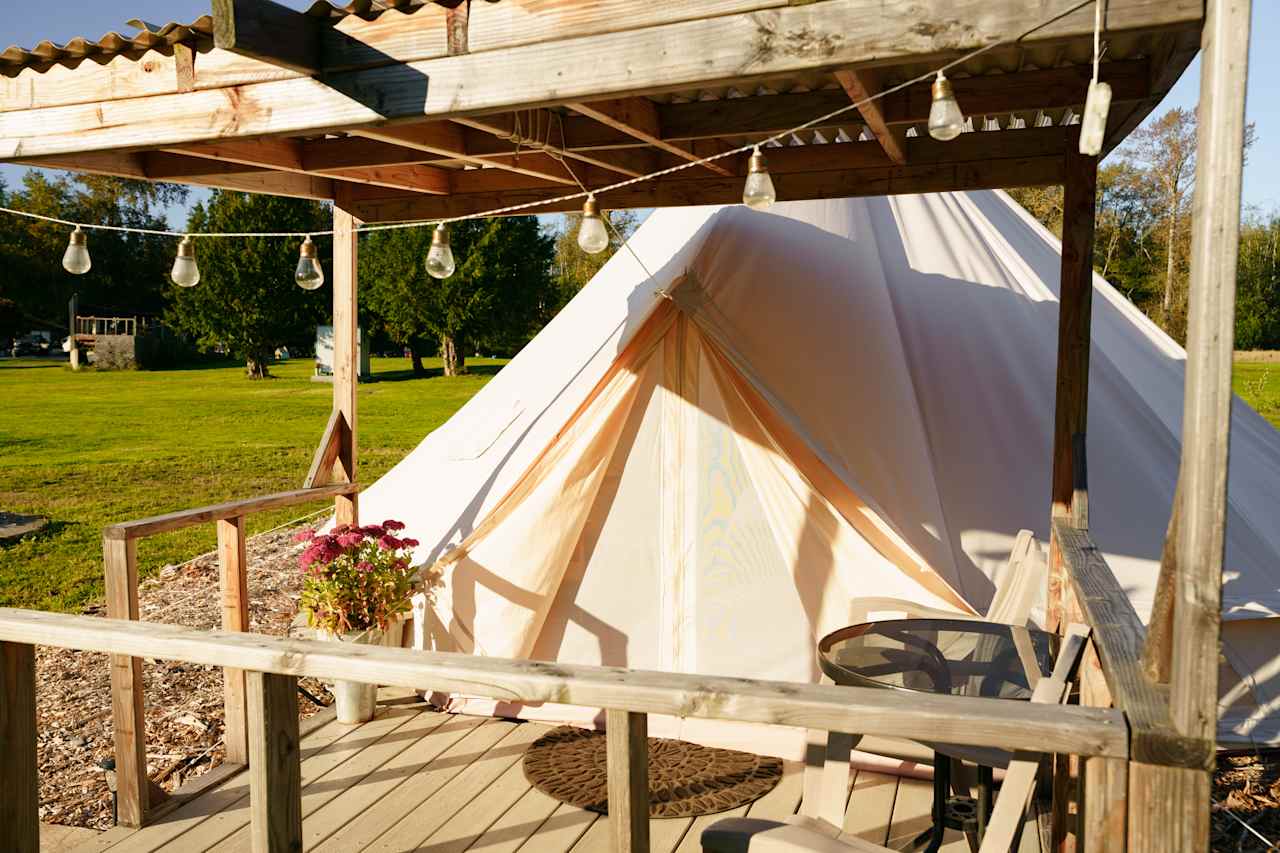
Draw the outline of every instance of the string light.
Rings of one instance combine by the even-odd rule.
[[[767,161],[757,144],[754,148],[749,161],[748,174],[744,185],[743,202],[747,206],[757,210],[765,210],[773,204],[776,199],[775,189],[767,167]]]
[[[935,72],[930,71],[818,116],[794,127],[774,134],[756,143],[751,143],[589,190],[579,182],[581,191],[550,198],[539,199],[443,219],[358,226],[342,233],[359,233],[436,226],[427,260],[428,273],[443,279],[456,270],[453,254],[449,246],[447,224],[454,222],[490,217],[550,206],[585,197],[584,216],[596,193],[606,193],[752,151],[743,201],[749,205],[748,196],[769,201],[755,207],[765,207],[777,199],[760,146],[780,141],[929,79]],[[1081,0],[1071,7],[1056,13],[1017,35],[976,48],[936,69],[928,129],[934,139],[951,140],[963,130],[964,118],[944,72],[1001,46],[1018,43],[1042,28],[1090,5],[1098,9],[1095,25],[1095,80],[1097,75],[1099,4],[1104,0]],[[0,212],[72,227],[78,231],[83,228],[158,236],[181,237],[173,274],[174,282],[189,288],[200,281],[190,234],[168,230],[76,222],[0,206]],[[198,236],[208,238],[305,238],[304,242],[317,235],[336,235],[336,230],[308,232],[201,232]],[[748,191],[751,184],[767,187],[768,192],[758,194]]]
[[[325,280],[322,265],[318,262],[316,248],[309,234],[304,240],[300,248],[300,258],[296,269],[294,278],[298,286],[307,291],[313,291],[321,287]]]
[[[594,194],[589,194],[583,205],[582,219],[579,228],[577,241],[580,248],[585,252],[592,255],[597,254],[607,248],[609,241],[609,236],[605,225],[601,217]]]
[[[171,279],[176,285],[187,288],[196,286],[200,280],[200,274],[194,252],[194,245],[190,236],[184,236],[179,243],[174,263],[171,272]]]
[[[445,223],[441,222],[433,232],[431,245],[425,263],[427,272],[434,278],[443,279],[452,275],[456,268],[454,256],[451,249],[448,229]]]
[[[932,102],[928,122],[928,131],[933,138],[942,141],[950,141],[962,133],[965,119],[956,100],[952,86],[943,71],[939,69],[932,87]]]
[[[62,263],[67,272],[78,275],[86,274],[91,268],[91,258],[87,246],[87,238],[81,227],[77,226],[70,236],[67,248],[64,254]]]

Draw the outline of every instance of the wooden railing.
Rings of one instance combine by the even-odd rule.
[[[1063,591],[1065,616],[1092,626],[1092,649],[1080,669],[1081,699],[1086,705],[1110,707],[1122,712],[1130,728],[1130,755],[1127,760],[1097,756],[1086,760],[1078,778],[1081,821],[1077,828],[1087,850],[1172,850],[1169,812],[1188,809],[1190,786],[1198,786],[1214,759],[1215,743],[1179,734],[1171,718],[1168,686],[1155,681],[1144,662],[1146,628],[1087,530],[1066,519],[1054,520],[1053,533],[1068,586]]]
[[[102,652],[124,659],[145,656],[247,671],[252,831],[255,851],[301,849],[300,782],[296,680],[303,676],[460,693],[522,703],[548,702],[607,709],[609,800],[622,805],[611,817],[615,851],[648,850],[647,714],[745,721],[860,734],[881,735],[1124,761],[1129,757],[1128,731],[1122,713],[1109,709],[1017,703],[993,699],[913,694],[868,688],[802,684],[512,660],[468,655],[275,638],[261,635],[0,608],[0,754],[7,757],[0,765],[0,847],[19,852],[37,850],[34,659],[34,644]]]
[[[114,619],[139,620],[137,541],[145,537],[211,522],[217,525],[222,625],[225,631],[243,632],[249,629],[246,557],[246,517],[255,513],[358,492],[358,484],[338,483],[170,513],[114,525],[104,530],[104,562],[107,614]],[[112,701],[119,823],[129,826],[141,826],[159,789],[153,791],[146,770],[144,695],[141,656],[155,656],[147,652],[140,656],[111,656]],[[244,765],[249,762],[246,689],[243,671],[228,667],[224,672],[225,727],[224,736],[227,763]]]

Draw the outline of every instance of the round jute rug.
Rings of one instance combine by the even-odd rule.
[[[710,748],[679,740],[648,738],[650,816],[658,818],[690,817],[721,812],[752,802],[770,791],[782,777],[783,760],[727,749]],[[606,734],[563,725],[538,738],[526,751],[523,764],[526,779],[534,786],[562,802],[596,812],[607,813]]]

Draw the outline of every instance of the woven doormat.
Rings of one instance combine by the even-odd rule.
[[[782,777],[783,760],[733,750],[710,748],[679,740],[648,738],[650,817],[679,818],[718,813],[747,804],[769,792]],[[524,774],[531,784],[559,801],[595,812],[607,813],[606,734],[566,726],[553,729],[530,745],[524,759]]]

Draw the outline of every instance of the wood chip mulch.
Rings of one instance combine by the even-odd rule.
[[[113,826],[112,800],[100,762],[113,755],[109,665],[105,655],[42,647],[37,650],[37,721],[40,782],[40,821],[103,830]],[[223,673],[214,667],[148,659],[144,661],[148,774],[167,792],[223,763]],[[302,578],[296,563],[303,546],[292,541],[297,526],[251,537],[247,544],[251,631],[285,636],[297,611]],[[180,566],[169,566],[140,586],[141,619],[209,630],[221,627],[217,557],[210,552]],[[300,686],[326,704],[333,700],[326,686],[312,679],[300,679]],[[322,708],[300,695],[299,708],[303,718],[317,713]],[[101,605],[88,608],[87,613],[103,615]]]
[[[1255,853],[1259,851],[1280,851],[1280,750],[1266,750],[1251,754],[1219,756],[1214,780],[1212,826],[1212,849],[1218,853]]]

